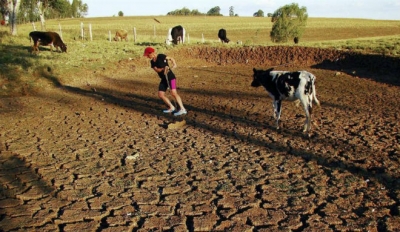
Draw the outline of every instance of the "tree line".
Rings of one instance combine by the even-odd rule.
[[[167,15],[180,16],[197,16],[201,15],[218,16],[222,16],[222,14],[220,12],[221,10],[219,6],[218,6],[211,8],[207,13],[203,13],[197,10],[198,9],[191,10],[185,7],[181,9],[179,9],[172,11],[168,12]]]
[[[72,3],[68,0],[0,0],[0,7],[1,19],[7,22],[14,11],[18,11],[16,15],[18,23],[22,23],[31,22],[42,20],[42,17],[46,19],[67,18],[80,18],[86,16],[88,12],[88,5],[80,0],[72,0]],[[17,5],[19,9],[14,9]]]
[[[73,0],[71,4],[69,0],[0,0],[1,25],[10,24],[11,34],[16,36],[17,32],[17,23],[21,23],[32,22],[40,20],[41,24],[41,29],[45,31],[45,19],[65,18],[76,17],[78,18],[86,16],[88,11],[88,5],[82,2],[82,0]]]
[[[221,9],[219,6],[216,6],[212,8],[206,13],[203,13],[196,9],[192,10],[189,9],[185,7],[181,9],[179,9],[172,11],[168,12],[167,15],[182,16],[199,16],[203,15],[212,16],[224,16],[220,13]],[[255,17],[264,17],[264,13],[261,9],[259,10],[252,15]],[[235,7],[231,6],[229,8],[229,16],[239,16],[238,14],[234,12],[234,8]],[[272,17],[272,13],[268,13],[268,17]]]
[[[88,11],[88,5],[83,3],[82,0],[73,0],[71,4],[68,0],[0,0],[0,11],[2,18],[2,25],[5,20],[10,21],[11,35],[17,35],[17,21],[22,22],[31,22],[38,21],[40,18],[42,30],[45,30],[45,18],[49,19],[73,17],[78,18],[86,16]],[[270,36],[273,42],[287,42],[292,38],[296,44],[304,32],[308,16],[306,7],[300,7],[295,3],[281,7],[272,14],[268,14],[273,23],[272,29],[270,33]],[[197,10],[190,10],[185,7],[179,10],[168,12],[167,15],[199,15],[222,16],[220,7],[217,6],[210,9],[206,14],[202,13]],[[253,14],[254,17],[264,17],[264,12],[261,9]],[[232,5],[229,9],[229,16],[239,16],[234,13],[234,9]],[[119,11],[119,16],[123,16],[123,12]]]

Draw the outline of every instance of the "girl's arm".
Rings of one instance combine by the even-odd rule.
[[[164,71],[164,68],[159,68],[155,66],[153,68],[155,71],[156,72],[158,73]]]
[[[170,62],[172,63],[168,62],[170,67],[171,67],[171,69],[175,68],[177,66],[176,63],[175,59],[171,57],[166,56],[168,57],[165,58],[169,61],[172,61]]]

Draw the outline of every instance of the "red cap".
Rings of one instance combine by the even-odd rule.
[[[146,47],[144,52],[143,56],[147,56],[152,53],[155,52],[155,49],[151,47]]]

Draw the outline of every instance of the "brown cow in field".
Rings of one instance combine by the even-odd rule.
[[[46,46],[50,46],[50,50],[53,51],[53,47],[55,47],[58,52],[59,48],[61,49],[61,52],[67,52],[67,47],[62,40],[58,33],[54,32],[33,31],[29,33],[30,40],[33,40],[33,51],[31,52],[35,52],[35,51],[39,52],[39,50],[38,46],[41,45]]]
[[[121,30],[117,30],[114,38],[114,41],[121,41],[119,40],[123,41],[122,40],[128,41],[128,32],[126,30],[120,29]]]

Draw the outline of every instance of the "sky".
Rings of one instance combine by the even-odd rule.
[[[88,5],[88,15],[85,17],[105,17],[118,16],[118,12],[122,11],[125,16],[156,16],[165,15],[169,12],[184,8],[191,10],[197,10],[202,13],[206,13],[211,9],[217,6],[222,10],[219,12],[225,16],[229,16],[229,8],[233,6],[235,14],[245,17],[250,17],[259,10],[263,10],[265,17],[268,13],[272,13],[279,8],[287,4],[296,3],[301,7],[307,7],[307,12],[309,17],[340,18],[357,18],[387,20],[400,20],[400,0],[196,0],[141,0],[137,1],[133,0],[81,0]]]

